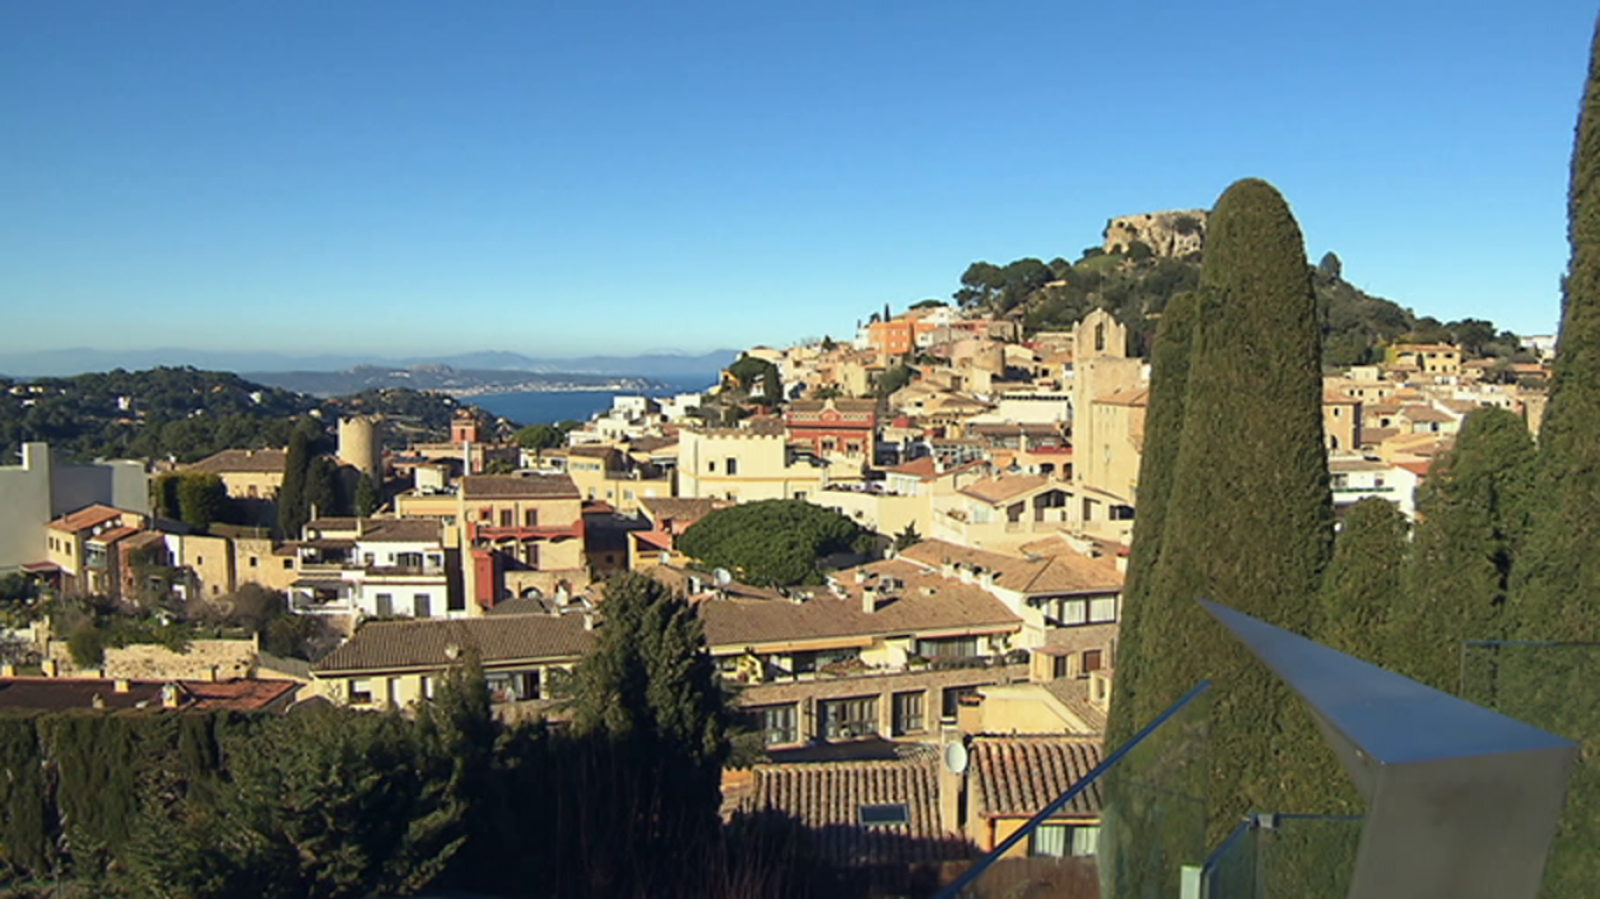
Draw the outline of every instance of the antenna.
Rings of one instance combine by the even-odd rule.
[[[946,767],[952,774],[961,775],[966,772],[969,761],[968,751],[962,742],[953,742],[946,745],[943,754],[943,760]]]
[[[716,583],[719,587],[725,587],[731,583],[733,579],[732,574],[725,568],[717,567],[713,572],[713,576]]]

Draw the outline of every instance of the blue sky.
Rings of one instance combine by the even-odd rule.
[[[418,2],[130,3],[57,0],[0,4],[0,351],[87,346],[116,349],[179,345],[305,353],[358,350],[394,354],[500,349],[555,356],[787,344],[804,336],[844,335],[873,310],[951,294],[968,262],[1068,256],[1096,243],[1109,216],[1209,204],[1235,178],[1258,175],[1276,183],[1296,209],[1312,260],[1333,249],[1356,285],[1442,319],[1479,316],[1526,334],[1554,331],[1566,258],[1565,197],[1573,130],[1596,6],[1555,0],[1538,5],[1380,2],[1035,3],[851,2]]]

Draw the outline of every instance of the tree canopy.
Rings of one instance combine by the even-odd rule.
[[[836,512],[799,500],[766,500],[715,510],[688,528],[679,540],[680,550],[707,566],[725,567],[746,583],[771,586],[817,583],[822,579],[818,564],[826,555],[851,552],[864,533],[852,520]]]

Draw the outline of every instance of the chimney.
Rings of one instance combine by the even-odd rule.
[[[97,692],[91,696],[91,707],[97,710],[103,710],[106,706],[105,701],[101,694]]]
[[[177,684],[169,682],[163,685],[160,691],[160,699],[163,708],[174,709],[179,707],[180,703],[180,694]]]
[[[940,572],[942,577],[949,579],[954,578],[956,574],[956,566],[950,558],[944,557],[941,561]]]
[[[129,693],[130,688],[130,681],[126,678],[118,678],[113,681],[114,693],[123,694]]]
[[[854,569],[853,574],[855,583],[860,584],[864,584],[868,578],[868,571],[863,567],[858,567]]]
[[[59,662],[55,659],[46,659],[42,664],[42,670],[43,676],[53,678],[59,676]]]
[[[587,610],[582,613],[584,631],[593,631],[595,624],[593,614]]]
[[[877,590],[872,587],[868,587],[863,590],[862,597],[862,609],[863,613],[870,614],[874,613],[876,609],[877,599]]]

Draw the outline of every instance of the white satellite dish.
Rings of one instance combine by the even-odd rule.
[[[713,572],[713,576],[716,584],[720,587],[725,587],[731,583],[733,579],[732,574],[725,568],[717,567]]]
[[[950,772],[957,775],[965,774],[969,761],[969,753],[962,742],[953,742],[946,745],[943,754],[944,763]]]

